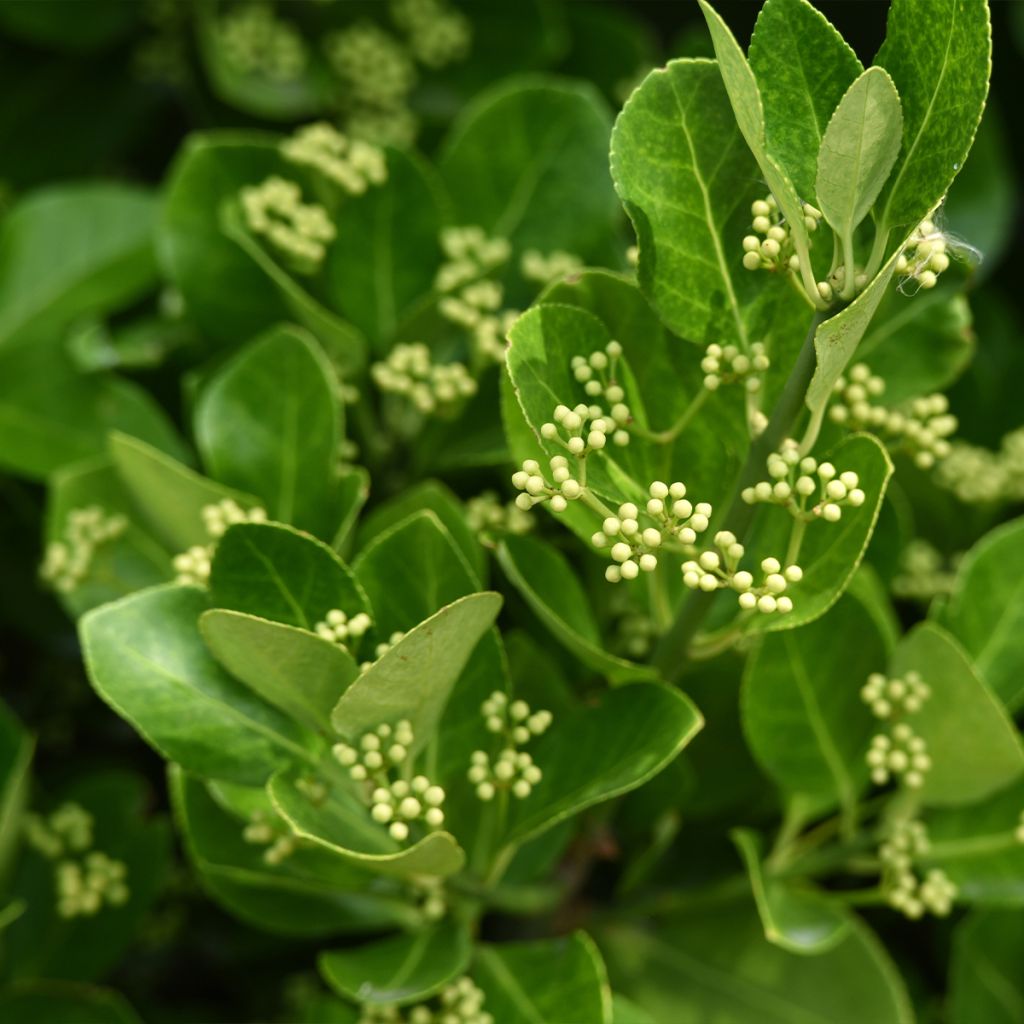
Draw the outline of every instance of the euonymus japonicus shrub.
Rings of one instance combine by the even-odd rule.
[[[1014,718],[1023,705],[1019,586],[1024,530],[1005,515],[1022,496],[1018,437],[992,451],[961,443],[946,392],[972,356],[967,290],[979,253],[946,223],[986,100],[990,57],[988,10],[982,0],[894,0],[884,45],[869,69],[804,0],[767,0],[746,54],[712,6],[702,5],[715,59],[676,59],[642,79],[615,120],[598,91],[567,78],[517,77],[480,94],[459,116],[432,159],[317,120],[290,131],[208,131],[185,141],[159,199],[115,187],[70,188],[15,209],[5,226],[9,267],[31,262],[26,238],[59,224],[99,261],[59,264],[31,304],[5,303],[0,330],[25,389],[1,396],[17,443],[6,464],[51,481],[43,576],[76,618],[92,686],[166,761],[169,798],[188,861],[210,900],[309,954],[320,975],[292,993],[290,1019],[417,1024],[623,1024],[654,1021],[906,1022],[931,1012],[916,946],[952,947],[950,1021],[1013,1020],[1024,934],[1024,750]],[[127,906],[146,867],[92,828],[107,797],[71,794],[25,819],[29,869],[53,888],[55,917],[98,925]],[[178,339],[181,432],[143,389],[105,371],[169,335]],[[913,528],[927,502],[970,504],[978,524],[955,570]],[[46,436],[29,419],[33,390],[66,395]],[[234,60],[249,60],[235,27],[209,23]],[[43,307],[57,344],[30,345]],[[141,258],[154,221],[156,262]],[[979,964],[1008,974],[994,990]],[[294,72],[285,44],[272,53]]]

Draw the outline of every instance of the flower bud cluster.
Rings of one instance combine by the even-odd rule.
[[[730,531],[719,531],[714,538],[717,549],[702,552],[697,559],[682,564],[683,582],[688,588],[710,593],[727,587],[737,592],[739,608],[744,612],[757,611],[763,614],[787,614],[793,610],[792,598],[785,592],[791,584],[797,583],[804,577],[802,568],[795,564],[784,567],[775,557],[765,557],[760,564],[762,578],[758,583],[751,572],[738,568],[746,550]]]
[[[656,633],[654,621],[647,615],[635,612],[627,612],[615,623],[615,647],[622,650],[626,657],[635,660],[641,660],[650,653]]]
[[[918,672],[910,670],[901,678],[887,678],[884,674],[876,672],[871,674],[861,690],[861,697],[876,717],[885,720],[901,713],[912,714],[918,712],[931,694],[931,689],[922,679]]]
[[[300,128],[280,144],[280,150],[285,159],[294,164],[314,168],[326,178],[353,195],[363,194],[370,185],[382,185],[387,179],[387,164],[383,150],[369,143],[358,139],[351,139],[326,122],[317,122]]]
[[[293,833],[282,828],[280,823],[271,821],[262,811],[254,811],[242,832],[244,841],[251,844],[266,846],[262,859],[270,866],[276,867],[285,861],[298,847],[297,837]]]
[[[438,310],[445,318],[470,332],[475,350],[481,356],[498,363],[503,362],[505,357],[505,338],[520,312],[510,309],[500,310],[505,288],[500,283],[491,279],[484,278],[465,285],[455,294],[445,296],[438,302]]]
[[[394,22],[406,35],[409,48],[417,61],[427,67],[435,70],[468,57],[472,39],[472,27],[470,22],[459,10],[442,0],[392,0],[391,13]]]
[[[127,903],[130,897],[130,891],[126,882],[127,868],[124,862],[110,857],[103,852],[94,850],[88,853],[81,862],[70,860],[61,861],[56,867],[55,876],[58,916],[68,919],[80,916],[93,916],[105,906],[120,907]]]
[[[324,620],[315,624],[314,631],[321,637],[346,649],[352,641],[358,642],[372,626],[372,621],[369,615],[364,612],[360,612],[350,617],[342,609],[332,609],[327,612]]]
[[[930,219],[925,219],[918,225],[896,262],[895,269],[896,275],[901,278],[900,286],[902,291],[912,281],[919,289],[931,289],[937,284],[938,276],[950,266],[950,258],[947,252],[947,238]]]
[[[413,60],[400,40],[373,22],[364,20],[328,35],[324,41],[324,52],[330,68],[343,83],[350,103],[376,110],[390,111],[405,105],[409,93],[416,83],[417,75]]]
[[[298,183],[273,175],[259,185],[244,187],[239,194],[246,226],[253,234],[263,236],[285,257],[296,272],[306,274],[316,273],[326,255],[326,245],[336,238],[336,230],[325,209],[317,204],[306,204],[301,201],[301,190]]]
[[[424,875],[410,880],[410,901],[416,904],[422,917],[427,921],[439,921],[446,915],[448,908],[444,879]]]
[[[589,405],[589,415],[593,418],[603,418],[607,425],[605,433],[612,432],[614,444],[624,447],[629,441],[628,427],[632,419],[631,411],[625,400],[625,392],[618,379],[617,368],[623,351],[620,343],[614,340],[607,343],[604,349],[593,352],[587,357],[580,355],[572,357],[570,365],[573,376],[583,386],[586,396],[592,400],[601,396],[608,404],[610,410],[607,414],[597,405]],[[581,407],[577,406],[575,410],[578,414]]]
[[[216,22],[215,37],[218,53],[225,64],[238,74],[257,75],[279,82],[290,82],[300,77],[306,69],[308,62],[307,48],[297,29],[289,22],[276,17],[269,3],[258,2],[239,5],[229,10]]]
[[[558,250],[546,254],[534,249],[529,249],[523,252],[520,261],[520,270],[523,277],[527,280],[533,281],[544,286],[565,279],[582,271],[584,264],[578,257],[570,253]]]
[[[914,871],[915,861],[929,852],[929,842],[925,826],[918,820],[903,820],[894,826],[888,838],[878,849],[883,871],[882,888],[888,904],[912,920],[920,919],[927,911],[937,916],[947,916],[951,911],[959,889],[940,868],[929,869],[921,879]]]
[[[871,771],[872,782],[879,786],[887,784],[894,777],[912,789],[918,789],[923,785],[925,774],[931,769],[931,758],[927,751],[926,741],[915,733],[912,727],[906,722],[898,722],[887,731],[873,736],[866,758]]]
[[[553,413],[553,421],[542,424],[540,432],[543,439],[556,442],[576,457],[583,457],[593,451],[600,451],[607,446],[609,433],[614,444],[621,447],[629,444],[629,435],[622,425],[629,417],[628,409],[621,403],[614,407],[612,416],[605,414],[600,406],[580,403],[572,409],[564,405],[557,406]]]
[[[954,442],[946,459],[939,463],[936,480],[940,485],[953,492],[960,501],[969,504],[982,504],[1002,502],[1019,502],[1024,500],[1024,428],[1019,428],[1004,436],[999,450],[995,452],[961,442]]]
[[[381,391],[406,397],[424,415],[450,413],[458,404],[476,393],[477,384],[463,364],[456,362],[445,364],[434,364],[429,349],[423,343],[397,344],[391,351],[385,361],[375,363],[370,367],[371,376]]]
[[[521,493],[515,498],[515,506],[522,511],[528,511],[536,504],[549,501],[551,510],[559,514],[567,509],[569,500],[577,500],[583,496],[586,487],[572,474],[568,458],[558,455],[550,458],[549,463],[553,482],[548,481],[542,473],[540,465],[536,460],[530,459],[524,461],[521,469],[512,475],[512,483]]]
[[[435,281],[437,291],[447,293],[486,276],[507,262],[511,254],[511,244],[507,239],[499,237],[489,238],[481,227],[475,226],[446,227],[440,235],[441,247],[446,259],[438,271]]]
[[[715,343],[709,345],[701,362],[701,368],[704,373],[704,387],[710,391],[714,391],[724,384],[742,383],[748,392],[755,393],[762,389],[763,375],[770,365],[764,344],[760,342],[756,342],[751,345],[750,354],[743,352],[735,345],[722,346]]]
[[[505,534],[522,535],[532,531],[535,520],[513,502],[502,503],[494,491],[486,491],[475,497],[467,500],[465,510],[466,522],[472,532],[486,545],[493,546],[496,538]]]
[[[600,530],[592,535],[591,541],[597,549],[609,548],[613,564],[607,567],[605,575],[609,582],[636,579],[640,572],[654,572],[658,563],[657,553],[664,543],[672,542],[691,548],[697,541],[698,535],[707,530],[712,512],[711,505],[703,502],[693,505],[686,497],[687,489],[681,481],[672,482],[654,481],[648,489],[649,498],[642,510],[631,501],[618,506],[618,514],[604,519]]]
[[[469,976],[463,976],[445,987],[434,999],[407,1007],[392,1005],[363,1007],[357,1024],[495,1024],[494,1016],[484,1009],[485,993],[473,983]]]
[[[843,507],[860,507],[866,500],[865,492],[859,487],[859,475],[852,471],[838,472],[831,462],[818,463],[812,456],[801,457],[795,440],[786,439],[779,451],[768,456],[767,467],[770,479],[745,488],[742,493],[742,500],[748,504],[771,503],[786,508],[796,519],[806,522],[821,519],[827,522],[837,522],[841,519]]]
[[[955,580],[955,565],[948,567],[941,553],[924,539],[916,538],[908,542],[902,552],[898,569],[891,582],[892,592],[896,597],[930,603],[935,597],[947,595],[952,592]]]
[[[952,448],[948,439],[956,430],[958,425],[956,417],[949,413],[949,403],[945,395],[936,393],[914,399],[894,409],[871,401],[885,393],[884,379],[872,374],[867,364],[859,363],[850,368],[848,377],[840,377],[834,387],[833,402],[828,415],[833,422],[853,429],[868,429],[880,433],[889,441],[906,449],[920,469],[928,469],[949,456]]]
[[[795,253],[789,228],[784,222],[775,197],[769,193],[764,199],[754,201],[751,206],[753,233],[743,238],[743,266],[749,270],[764,269],[774,271],[785,269],[799,270],[799,259]],[[805,227],[810,232],[816,231],[823,214],[812,206],[804,203],[803,212]]]
[[[356,782],[363,783],[371,818],[379,824],[388,826],[388,832],[398,843],[409,839],[411,824],[421,821],[430,829],[440,828],[446,819],[442,807],[446,793],[422,774],[414,775],[410,757],[410,748],[415,740],[411,722],[402,719],[394,727],[386,723],[362,735],[354,746],[340,741],[332,747],[332,754]],[[395,770],[400,768],[402,777],[394,778]]]
[[[536,784],[542,780],[542,770],[534,763],[531,754],[517,749],[546,732],[553,720],[551,713],[545,710],[535,711],[523,700],[510,701],[505,693],[496,691],[480,706],[487,731],[501,738],[503,746],[495,760],[485,750],[477,750],[472,754],[468,777],[476,789],[477,798],[485,802],[492,800],[498,790],[509,790],[518,800],[527,798]]]
[[[267,521],[266,511],[262,507],[256,506],[246,510],[232,499],[228,498],[202,507],[201,514],[204,526],[213,542],[206,545],[195,545],[173,557],[172,566],[176,573],[175,582],[185,585],[205,586],[208,582],[217,542],[232,524],[247,522],[258,523]]]
[[[70,510],[65,520],[61,539],[52,541],[47,545],[40,568],[40,577],[58,592],[67,594],[75,590],[87,578],[97,548],[115,540],[123,534],[128,526],[127,518],[118,514],[109,514],[97,504]]]
[[[93,845],[94,816],[75,802],[68,802],[61,805],[47,817],[32,813],[26,814],[23,819],[23,828],[26,842],[46,858],[55,859],[71,852],[83,852]]]

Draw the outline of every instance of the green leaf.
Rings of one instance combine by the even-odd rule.
[[[636,231],[639,251],[639,285],[665,323],[680,336],[704,347],[712,341],[746,345],[749,339],[745,311],[760,284],[742,266],[741,238],[749,226],[750,201],[760,196],[755,184],[757,169],[738,129],[715,61],[677,60],[651,73],[631,96],[616,121],[611,144],[611,168],[616,188]]]
[[[197,618],[208,606],[205,594],[193,588],[169,586],[147,590],[89,612],[79,624],[89,678],[98,694],[161,754],[204,776],[260,786],[277,767],[293,759],[310,760],[310,739],[282,715],[225,673],[209,655],[197,628]]]
[[[567,1024],[571,1021],[585,1021],[595,1024],[610,1024],[612,1009],[604,965],[592,940],[584,933],[579,932],[564,938],[481,946],[477,948],[473,978],[486,994],[485,1008],[497,1021],[520,1022],[524,1024]]]
[[[366,597],[354,576],[331,548],[309,535],[280,524],[246,523],[232,526],[218,544],[209,580],[211,604],[311,631],[333,609],[341,609],[350,617],[360,612],[370,612]]]
[[[300,330],[284,326],[272,329],[249,343],[217,373],[201,394],[195,413],[195,435],[202,457],[211,474],[227,485],[259,495],[273,519],[328,537],[334,528],[331,504],[342,414],[334,370],[312,338]]]
[[[487,559],[482,546],[467,524],[463,505],[452,491],[439,481],[427,480],[409,487],[372,511],[360,525],[356,541],[360,548],[365,547],[375,538],[420,511],[428,510],[436,516],[473,570],[476,579],[483,581],[487,567]]]
[[[641,1008],[621,995],[613,994],[612,999],[612,1011],[611,1024],[658,1024],[655,1020]]]
[[[7,874],[22,838],[22,816],[29,796],[30,770],[35,744],[20,722],[5,704],[0,700],[0,885],[6,885]]]
[[[792,588],[794,611],[784,615],[755,615],[746,624],[747,632],[768,632],[792,629],[817,619],[832,607],[851,581],[868,548],[893,470],[891,461],[883,446],[871,434],[856,434],[846,438],[827,454],[840,471],[852,470],[858,474],[866,499],[862,507],[844,509],[841,521],[834,524],[818,521],[809,524],[797,560],[804,571],[801,581]],[[754,543],[760,557],[768,556],[781,557],[785,550],[791,527],[791,518],[788,512],[766,520]]]
[[[15,345],[0,351],[0,468],[40,481],[64,466],[102,453],[110,430],[122,430],[177,456],[185,450],[172,424],[153,398],[136,384],[111,373],[83,374],[73,365],[59,334],[24,345]]]
[[[156,206],[153,194],[149,190],[111,183],[60,185],[32,193],[5,215],[0,232],[0,348],[19,343],[55,338],[76,318],[115,310],[133,302],[157,283],[152,248],[152,236]]]
[[[894,0],[890,7],[886,38],[875,62],[891,75],[901,99],[904,121],[903,144],[895,173],[883,192],[881,224],[888,228],[903,226],[910,230],[942,199],[967,157],[984,108],[991,65],[991,34],[987,0]]]
[[[899,97],[891,79],[882,69],[874,67],[862,73],[850,87],[836,108],[822,137],[817,166],[816,192],[819,205],[827,221],[842,238],[852,243],[854,230],[869,212],[893,168],[902,142],[902,116]]]
[[[748,57],[758,85],[763,104],[767,145],[790,175],[798,194],[814,201],[819,146],[830,118],[846,91],[863,69],[856,55],[829,21],[806,0],[767,0],[757,18],[750,43]]]
[[[345,201],[338,214],[338,237],[330,247],[325,263],[325,287],[333,307],[371,340],[375,352],[384,354],[400,323],[420,298],[432,292],[435,272],[442,261],[439,238],[450,202],[432,166],[415,153],[387,150],[388,177],[385,183]]]
[[[315,847],[300,846],[275,867],[264,859],[265,848],[245,841],[242,833],[247,822],[224,809],[202,782],[184,773],[178,765],[169,765],[168,786],[177,824],[190,860],[206,893],[215,901],[244,922],[277,934],[296,937],[317,937],[412,925],[418,917],[392,883]],[[263,817],[273,821],[274,812],[263,790],[256,790],[260,806],[271,812]]]
[[[206,529],[202,513],[205,506],[230,498],[246,509],[258,506],[258,499],[222,486],[198,473],[145,442],[121,433],[115,433],[109,436],[109,453],[124,486],[131,496],[134,505],[159,539],[176,553],[192,546],[208,544],[211,539]]]
[[[1024,960],[1024,916],[1018,912],[987,911],[974,913],[958,925],[955,932],[951,967],[949,1024],[1015,1024],[1024,1018],[1024,982],[1019,967]]]
[[[479,589],[472,570],[441,521],[429,510],[414,515],[374,538],[353,562],[353,571],[368,595],[374,611],[374,620],[379,633],[386,638],[393,631],[407,631],[452,602]]]
[[[958,887],[958,901],[985,906],[1003,906],[1024,908],[1024,845],[1017,836],[1024,800],[1024,781],[1019,781],[986,800],[969,806],[932,812],[925,818],[931,844],[925,862],[941,868]]]
[[[459,115],[442,147],[438,166],[454,202],[456,223],[480,225],[490,234],[510,239],[516,249],[566,250],[586,258],[605,241],[616,221],[617,206],[606,166],[611,117],[605,100],[589,84],[537,76],[524,76],[505,80],[477,96]]]
[[[321,976],[334,991],[358,1004],[374,1006],[402,1005],[427,1000],[464,972],[472,954],[472,945],[467,928],[452,921],[446,921],[434,927],[408,934],[402,934],[338,951],[320,953],[317,963]]]
[[[683,693],[658,683],[641,682],[606,692],[599,703],[557,715],[553,727],[531,745],[531,754],[543,771],[543,777],[526,800],[515,800],[509,814],[509,842],[524,842],[590,806],[636,788],[666,767],[698,732],[704,723],[699,711]]]
[[[748,829],[735,829],[730,833],[749,875],[755,901],[766,940],[792,953],[815,956],[833,948],[847,936],[849,929],[849,917],[839,905],[813,889],[798,887],[784,880],[774,878],[764,870],[762,863],[762,845],[759,835]]]
[[[953,592],[942,617],[943,623],[960,642],[970,657],[976,671],[1002,700],[1010,712],[1015,712],[1024,706],[1024,651],[1019,640],[1024,627],[1024,519],[1017,519],[988,533],[967,554],[959,566]]]
[[[211,653],[226,670],[264,699],[310,729],[329,734],[331,712],[341,696],[359,673],[359,667],[348,651],[310,631],[229,610],[211,608],[200,616],[200,631]]]
[[[616,684],[652,676],[653,671],[650,667],[633,663],[606,652],[588,597],[569,562],[552,546],[536,538],[508,536],[498,547],[498,560],[508,579],[533,610],[542,624],[549,629],[553,636],[586,665]]]
[[[768,775],[789,795],[804,794],[838,803],[849,813],[867,780],[866,751],[876,723],[859,695],[870,672],[884,670],[888,656],[884,639],[869,611],[851,595],[846,595],[823,617],[802,629],[766,636],[750,658],[744,679],[741,705],[744,731],[754,756]]]
[[[350,790],[331,789],[325,799],[315,803],[297,786],[295,773],[285,770],[274,775],[268,785],[268,792],[275,809],[288,823],[297,836],[369,871],[406,878],[418,875],[445,877],[461,871],[465,861],[465,854],[452,835],[443,831],[430,832],[421,839],[406,846],[392,839],[385,828],[371,820],[368,806]]]
[[[0,1014],[4,1019],[14,1021],[31,1021],[35,1024],[67,1024],[70,1020],[78,1024],[142,1024],[141,1020],[124,997],[114,990],[80,982],[37,979],[22,979],[0,993]]]
[[[332,545],[339,553],[347,557],[347,552],[352,542],[352,533],[360,513],[368,498],[370,489],[370,478],[367,470],[359,466],[350,466],[340,471],[337,490],[336,505],[338,523]]]
[[[407,633],[358,677],[342,695],[332,713],[331,720],[336,732],[352,740],[384,723],[405,719],[410,721],[416,738],[410,753],[423,748],[433,738],[452,690],[478,642],[497,617],[503,599],[496,592],[467,595],[445,607]]]
[[[686,1024],[852,1024],[913,1024],[914,1016],[903,982],[877,938],[858,920],[852,919],[850,933],[835,947],[814,957],[796,956],[767,942],[754,907],[741,902],[660,922],[656,933],[622,925],[602,934],[602,944],[614,986],[625,990],[658,1021]]]
[[[952,805],[976,802],[1003,788],[1024,773],[1024,747],[1016,727],[1007,716],[997,696],[977,676],[961,647],[941,627],[928,622],[917,627],[898,646],[891,665],[891,674],[899,677],[916,670],[931,689],[931,696],[912,717],[913,730],[925,740],[933,762],[918,793],[925,804]]]

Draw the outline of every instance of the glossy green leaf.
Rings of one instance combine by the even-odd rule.
[[[456,223],[480,225],[490,234],[511,239],[516,249],[565,250],[585,257],[606,239],[616,220],[617,205],[606,165],[611,116],[605,101],[590,85],[562,79],[525,76],[506,80],[476,97],[457,118],[439,156],[439,169],[454,203]]]
[[[631,96],[616,121],[612,137],[611,166],[616,188],[636,231],[639,251],[638,275],[641,288],[663,320],[678,335],[702,346],[714,341],[743,344],[749,339],[745,310],[759,284],[742,266],[741,238],[749,230],[750,202],[759,196],[755,183],[757,168],[738,130],[716,62],[678,59],[651,73]]]
[[[415,153],[387,150],[387,181],[345,201],[338,214],[338,237],[331,246],[325,262],[325,287],[333,307],[367,336],[378,353],[387,352],[388,343],[417,300],[431,292],[437,267],[443,260],[438,238],[450,204],[433,167]]]
[[[1019,968],[1024,959],[1024,915],[1018,912],[985,911],[973,914],[958,925],[955,935],[950,976],[949,1024],[1016,1024],[1024,1018],[1024,979]]]
[[[430,832],[408,845],[399,843],[390,837],[386,827],[371,820],[368,806],[355,795],[354,787],[333,787],[325,799],[315,802],[296,785],[296,773],[282,770],[273,776],[268,785],[268,792],[275,809],[299,837],[349,862],[376,873],[405,877],[420,875],[446,877],[461,871],[465,861],[465,854],[452,835],[444,831]]]
[[[819,206],[828,222],[844,240],[852,240],[854,230],[869,212],[891,171],[898,155],[902,141],[902,116],[899,97],[891,79],[882,69],[873,67],[862,73],[849,88],[836,108],[822,137],[817,166],[816,190]]]
[[[768,941],[792,953],[807,955],[816,955],[830,950],[843,940],[849,930],[849,916],[839,904],[810,888],[801,888],[787,881],[774,878],[763,868],[760,836],[748,829],[734,829],[731,835],[747,870],[759,916]]]
[[[478,642],[497,617],[503,599],[497,593],[480,593],[460,598],[408,632],[358,677],[341,696],[331,716],[331,722],[338,733],[353,740],[382,724],[405,719],[411,723],[415,736],[411,752],[421,749],[431,741],[453,689]]]
[[[814,202],[818,151],[829,120],[846,91],[863,69],[856,55],[826,18],[806,0],[767,0],[759,13],[750,42],[748,57],[758,85],[763,104],[767,145],[791,177],[799,195]]]
[[[862,507],[844,509],[839,523],[820,521],[809,523],[797,561],[804,571],[803,577],[790,591],[794,604],[793,612],[783,615],[754,615],[746,625],[747,632],[768,632],[792,629],[817,619],[832,607],[848,585],[867,551],[894,468],[884,448],[871,434],[855,434],[845,439],[826,454],[840,471],[852,470],[858,474],[861,486],[867,497]],[[776,513],[756,536],[755,546],[759,557],[768,556],[781,557],[785,550],[791,524],[790,515]]]
[[[138,298],[157,283],[151,242],[157,205],[151,192],[140,188],[110,183],[61,185],[32,193],[5,216],[0,233],[0,347],[56,337],[74,318],[116,310]]]
[[[509,819],[509,842],[523,842],[590,806],[636,788],[667,766],[704,725],[700,712],[682,692],[657,683],[639,682],[607,692],[598,703],[558,715],[551,728],[531,745],[530,752],[543,771],[543,777],[526,800],[514,800]]]
[[[653,1017],[631,1001],[620,995],[612,994],[612,1011],[611,1024],[657,1024]]]
[[[890,6],[886,39],[875,60],[892,77],[901,99],[904,121],[904,139],[896,169],[882,196],[881,223],[890,228],[901,226],[909,230],[942,199],[966,159],[985,105],[991,64],[991,34],[987,0],[895,0]]]
[[[331,545],[345,557],[352,544],[352,534],[361,511],[369,496],[370,486],[369,474],[364,467],[350,466],[340,471],[336,496],[337,526]]]
[[[342,413],[335,372],[313,339],[304,332],[288,327],[278,327],[253,340],[217,373],[201,394],[194,419],[197,444],[211,474],[227,485],[259,495],[272,518],[327,537],[334,528],[331,505]]]
[[[983,537],[966,555],[959,567],[952,595],[942,617],[943,622],[964,647],[977,672],[1002,700],[1012,713],[1024,705],[1024,652],[1020,640],[1024,625],[1024,519],[1018,519],[1004,525]]]
[[[147,590],[89,612],[79,624],[89,678],[98,694],[161,754],[204,776],[260,786],[275,768],[294,759],[311,759],[308,737],[288,719],[225,673],[209,654],[198,631],[197,618],[209,606],[206,596],[196,588],[169,586]]]
[[[389,882],[319,848],[303,846],[295,850],[278,865],[272,866],[263,858],[266,848],[246,842],[242,835],[246,822],[220,806],[203,783],[171,764],[168,783],[172,805],[188,856],[203,888],[211,898],[241,920],[278,935],[316,937],[411,925],[417,916]],[[273,812],[265,793],[257,789],[261,805]]]
[[[358,665],[348,650],[307,630],[225,609],[210,609],[200,616],[200,631],[212,654],[227,671],[267,701],[310,729],[329,733],[331,712],[341,696],[359,673]]]
[[[309,535],[280,524],[245,523],[232,526],[218,544],[210,575],[210,596],[212,605],[311,630],[333,609],[342,610],[350,617],[360,612],[370,612],[366,597],[352,573],[331,548]]]
[[[486,994],[485,1009],[498,1021],[519,1021],[523,1024],[568,1024],[574,1020],[597,1024],[610,1024],[612,1008],[604,966],[597,948],[586,934],[578,932],[563,938],[485,945],[476,950],[473,978]]]
[[[473,950],[467,928],[448,920],[432,928],[382,939],[346,949],[321,953],[317,962],[322,977],[333,990],[354,1002],[365,1005],[403,1005],[427,1000],[464,972]]]
[[[108,440],[109,453],[123,484],[144,520],[161,542],[177,553],[192,546],[209,544],[211,539],[206,529],[202,513],[204,507],[229,498],[248,510],[259,505],[258,499],[223,486],[201,475],[175,459],[141,440],[115,432]]]
[[[884,670],[887,654],[884,638],[867,609],[851,595],[846,595],[823,617],[801,629],[767,636],[750,658],[743,683],[742,710],[744,731],[754,756],[768,775],[786,792],[837,802],[849,812],[867,781],[866,751],[876,723],[859,694],[870,672]]]
[[[931,689],[931,696],[912,717],[913,730],[925,740],[933,762],[919,791],[922,802],[934,805],[970,804],[1004,788],[1024,773],[1024,750],[1019,733],[996,695],[976,675],[962,648],[939,626],[926,622],[912,631],[897,648],[889,671],[899,677],[916,670]]]
[[[796,956],[766,941],[754,907],[741,902],[660,922],[656,932],[621,925],[602,934],[602,944],[614,986],[625,991],[658,1020],[675,1024],[819,1024],[912,1024],[915,1018],[903,982],[877,938],[862,923],[852,919],[850,933],[835,947],[814,957]]]
[[[18,981],[0,993],[0,1013],[6,1021],[31,1021],[35,1024],[98,1024],[142,1024],[141,1019],[121,994],[113,990],[75,981],[33,979]]]
[[[498,558],[503,571],[540,620],[563,645],[586,665],[613,682],[625,682],[651,676],[653,671],[650,667],[633,663],[605,651],[588,597],[569,563],[556,548],[539,539],[527,536],[508,536],[498,547]]]

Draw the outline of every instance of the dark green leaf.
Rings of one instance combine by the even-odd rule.
[[[1018,912],[986,911],[973,914],[958,926],[955,934],[950,983],[950,1024],[1017,1024],[1024,1019],[1024,981],[1019,967],[1024,960],[1024,915]]]
[[[115,991],[79,982],[35,979],[18,981],[0,994],[0,1016],[9,1021],[30,1021],[34,1024],[117,1024],[143,1024],[125,998]]]

